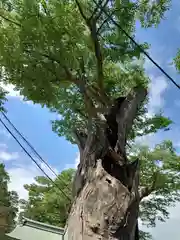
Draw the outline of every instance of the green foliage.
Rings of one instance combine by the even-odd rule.
[[[140,204],[140,214],[139,216],[143,224],[149,227],[155,227],[156,220],[159,220],[163,222],[167,219],[169,215],[168,208],[176,203],[176,201],[180,201],[180,177],[179,173],[180,169],[180,157],[176,154],[171,141],[165,141],[160,144],[156,145],[154,149],[151,149],[145,146],[134,145],[129,156],[130,160],[140,158],[140,187],[149,188],[147,196],[143,198]],[[59,190],[45,177],[36,177],[36,184],[25,185],[25,189],[28,191],[29,195],[28,201],[22,201],[24,210],[23,215],[32,219],[59,226],[64,227],[71,204]],[[55,181],[64,192],[71,198],[71,193],[72,179],[75,173],[74,169],[70,169],[63,171]],[[141,239],[150,239],[150,234],[142,231],[140,231]],[[68,188],[64,186],[68,184]]]
[[[53,130],[57,132],[60,136],[66,136],[67,139],[74,142],[71,134],[73,129],[82,130],[87,127],[87,110],[82,93],[82,87],[76,85],[72,79],[81,80],[81,83],[85,84],[85,89],[90,92],[89,97],[97,105],[101,104],[97,98],[100,91],[98,84],[98,65],[93,40],[87,25],[79,11],[76,1],[62,1],[52,0],[48,1],[34,0],[30,1],[12,0],[0,1],[1,6],[0,11],[0,65],[3,70],[3,82],[14,84],[21,93],[27,99],[47,107],[61,115],[61,120],[53,121]],[[105,93],[112,99],[127,94],[131,88],[137,85],[143,85],[147,86],[149,79],[145,74],[143,67],[137,64],[137,60],[141,57],[141,53],[138,47],[132,43],[130,39],[112,23],[105,13],[102,12],[97,21],[98,32],[97,36],[103,60],[103,84]],[[134,1],[119,1],[113,0],[110,4],[105,7],[105,11],[120,23],[123,28],[130,36],[135,36],[135,23],[139,19],[143,27],[149,27],[158,24],[167,9],[169,4],[169,0],[160,0],[150,4],[148,0]],[[98,13],[94,1],[86,0],[80,0],[79,2],[86,17],[91,17],[94,9],[97,16]],[[142,124],[147,129],[148,124],[152,126],[154,133],[159,127],[164,127],[164,121],[162,126],[161,124],[164,119],[160,120],[158,126],[154,119],[149,119],[145,122],[141,118],[137,119],[138,125],[133,127],[137,131]],[[141,45],[144,49],[148,49],[148,43],[142,43]],[[136,136],[136,131],[132,131],[131,138]],[[95,94],[91,93],[95,90]]]
[[[22,200],[20,201],[22,210],[20,217],[24,216],[29,218],[35,220],[45,223],[58,226],[60,227],[64,227],[67,218],[71,203],[62,193],[56,186],[58,185],[61,190],[72,200],[72,191],[71,193],[72,185],[72,180],[75,173],[75,169],[69,169],[61,172],[61,173],[55,180],[56,187],[50,180],[45,177],[41,176],[35,178],[36,183],[24,186],[28,192],[29,196],[28,201]]]
[[[0,164],[0,204],[1,208],[3,206],[8,208],[8,214],[7,218],[8,222],[8,229],[6,229],[6,231],[10,231],[13,227],[15,225],[15,221],[16,215],[18,211],[18,196],[16,192],[14,191],[8,191],[8,184],[10,180],[9,176],[5,169],[5,166],[2,164]]]
[[[140,218],[143,224],[149,227],[155,227],[157,220],[164,222],[168,218],[169,214],[168,209],[170,206],[174,206],[177,201],[180,201],[180,174],[179,176],[180,168],[180,156],[177,155],[171,141],[165,141],[160,144],[156,145],[153,150],[146,146],[135,146],[131,150],[131,159],[140,159],[140,186],[148,188],[148,194],[146,194],[151,196],[146,197],[141,201],[140,208]]]
[[[152,237],[150,233],[142,231],[143,230],[139,230],[139,239],[142,240],[152,239]]]
[[[4,104],[6,101],[7,100],[6,97],[7,92],[0,86],[0,112],[5,112],[6,111],[4,107]]]
[[[174,59],[173,63],[174,63],[176,68],[178,71],[179,74],[180,70],[180,49],[178,49],[176,57]]]
[[[154,26],[157,27],[161,20],[161,19],[165,17],[165,13],[170,7],[171,0],[156,0],[152,1],[146,0],[141,0],[140,3],[140,11],[138,14],[138,16],[141,22],[142,26],[147,28],[148,27]]]
[[[138,137],[146,135],[151,133],[155,133],[159,130],[164,129],[164,130],[168,130],[170,129],[166,127],[170,126],[173,122],[170,119],[163,116],[162,113],[156,114],[152,117],[149,117],[147,114],[147,110],[143,105],[143,108],[139,110],[139,112],[136,117],[131,131],[129,135],[129,140],[132,140],[136,138],[134,137]]]

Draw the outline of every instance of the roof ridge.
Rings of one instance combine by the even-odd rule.
[[[50,231],[56,233],[60,233],[64,234],[64,228],[62,228],[52,225],[48,224],[33,220],[23,217],[23,221],[22,225],[27,226],[28,226],[40,229],[47,231]]]

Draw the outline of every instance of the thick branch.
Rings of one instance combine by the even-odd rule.
[[[98,38],[96,26],[96,21],[94,19],[90,22],[92,22],[90,26],[91,36],[92,39],[94,44],[95,55],[97,60],[97,65],[98,81],[98,85],[101,91],[103,88],[103,82],[104,78],[103,73],[103,59],[101,51],[100,44]]]
[[[126,98],[121,105],[116,117],[116,120],[118,124],[118,145],[117,143],[118,152],[124,156],[126,156],[125,152],[125,148],[127,136],[129,132],[132,127],[133,121],[134,120],[139,107],[144,100],[147,94],[147,90],[141,87],[142,88],[137,88],[137,87],[133,89],[133,90]]]
[[[101,93],[102,92],[103,93],[103,78],[104,80],[103,73],[103,59],[102,55],[99,41],[97,33],[96,25],[97,21],[96,18],[92,18],[88,19],[85,15],[81,6],[78,0],[76,0],[76,3],[78,7],[79,11],[90,31],[92,40],[93,41],[95,54],[97,61],[97,69],[98,81],[98,85]],[[103,95],[105,94],[101,94]]]
[[[80,13],[83,18],[84,19],[86,23],[88,23],[88,19],[85,15],[81,6],[81,5],[78,0],[75,0],[76,3],[78,7]],[[88,25],[89,24],[87,24],[87,25]]]
[[[79,131],[75,130],[73,131],[73,135],[77,144],[79,148],[80,153],[84,150],[87,139],[87,135],[86,134],[82,132],[77,132]]]

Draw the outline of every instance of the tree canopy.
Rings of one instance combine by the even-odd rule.
[[[18,211],[18,196],[16,192],[14,191],[9,191],[8,188],[8,184],[10,180],[8,173],[6,172],[4,164],[0,163],[0,207],[6,207],[8,208],[7,219],[7,223],[8,225],[6,231],[10,231],[15,225],[15,221],[16,215]]]
[[[140,145],[134,145],[131,150],[129,157],[132,160],[139,158],[141,166],[140,171],[140,187],[142,194],[141,196],[140,211],[139,217],[144,225],[148,227],[155,227],[157,219],[163,222],[169,217],[168,207],[173,206],[178,201],[180,201],[180,195],[179,191],[180,187],[180,177],[179,173],[180,169],[180,158],[176,153],[171,141],[165,141],[160,144],[157,144],[154,149],[150,149],[149,147]],[[71,203],[59,190],[56,186],[51,183],[46,177],[35,177],[36,183],[28,185],[25,185],[25,189],[28,191],[29,197],[28,201],[21,201],[22,203],[23,215],[32,219],[58,226],[64,227],[68,216],[68,209],[70,209]],[[72,194],[71,190],[72,186],[72,180],[75,170],[69,169],[62,172],[55,181],[62,190],[71,198]],[[146,239],[150,238],[150,234],[141,231],[141,239]]]
[[[68,199],[72,199],[72,184],[75,171],[74,169],[69,169],[61,172],[55,180],[55,185],[47,178],[43,176],[39,176],[35,178],[36,182],[32,184],[23,186],[28,192],[28,201],[21,199],[20,204],[21,208],[20,221],[22,216],[45,223],[47,223],[51,225],[55,225],[60,227],[64,227],[67,219],[71,204],[72,202]],[[67,199],[64,195],[69,197]],[[60,192],[59,187],[61,190]],[[63,191],[65,195],[62,192]]]
[[[104,109],[117,97],[124,96],[135,86],[148,85],[149,80],[145,73],[143,66],[139,65],[136,60],[143,58],[140,49],[116,26],[112,23],[112,17],[130,35],[134,38],[135,32],[135,25],[138,20],[142,27],[148,27],[157,26],[170,4],[170,0],[154,1],[149,1],[145,0],[137,1],[98,1],[98,6],[95,1],[86,0],[62,1],[52,0],[48,1],[40,0],[27,1],[15,0],[1,0],[0,17],[1,22],[0,31],[0,54],[1,78],[3,82],[14,84],[16,88],[27,99],[47,107],[60,114],[61,119],[53,122],[53,130],[57,132],[60,136],[64,136],[73,143],[75,140],[71,131],[85,131],[88,127],[88,118],[96,117],[97,113],[104,113]],[[170,124],[170,120],[160,115],[153,117],[146,117],[147,108],[143,105],[136,117],[133,128],[129,137],[131,139],[138,135],[142,135],[142,130],[146,133],[153,130],[155,133],[159,128],[163,128]],[[142,48],[147,49],[149,47],[147,43],[139,43]]]
[[[133,159],[138,157],[140,160],[140,187],[142,191],[142,200],[140,204],[140,211],[139,216],[142,221],[142,223],[148,227],[156,227],[156,220],[164,222],[169,216],[168,208],[175,205],[180,199],[180,191],[179,193],[180,185],[180,177],[179,173],[180,169],[180,156],[177,155],[174,147],[171,141],[165,141],[160,144],[157,144],[153,150],[146,146],[142,146],[138,147],[136,146],[134,150],[132,150],[132,155],[134,151]]]
[[[149,79],[145,72],[144,66],[139,64],[139,59],[145,60],[138,46],[133,43],[125,33],[114,22],[118,23],[131,37],[135,36],[137,22],[143,27],[148,28],[159,24],[170,4],[170,0],[153,1],[143,0],[131,1],[101,0],[97,3],[93,0],[64,0],[60,1],[54,0],[23,0],[2,0],[0,8],[0,56],[1,80],[5,83],[13,84],[18,91],[24,96],[25,100],[29,100],[47,107],[60,115],[61,119],[53,122],[53,128],[60,136],[64,136],[73,143],[77,141],[72,133],[74,131],[86,134],[91,123],[91,131],[96,130],[96,124],[112,105],[117,98],[126,96],[135,87],[141,87],[148,88]],[[142,201],[140,218],[145,218],[149,224],[154,225],[155,214],[159,214],[159,208],[161,213],[159,219],[166,217],[167,202],[172,203],[178,197],[176,180],[172,182],[174,178],[171,173],[177,170],[173,161],[178,158],[175,153],[170,151],[166,143],[162,151],[157,148],[153,151],[147,148],[140,149],[136,157],[143,152],[145,160],[141,159],[141,172],[142,198],[154,192],[156,198],[152,201]],[[64,200],[57,199],[56,191],[50,191],[47,179],[41,177],[36,179],[37,184],[26,186],[29,192],[29,199],[30,205],[26,204],[27,216],[32,216],[36,218],[43,218],[36,220],[49,221],[63,225],[65,221],[67,208],[63,206]],[[134,140],[136,136],[139,136],[166,128],[172,121],[158,113],[153,116],[148,116],[147,107],[148,97],[146,97],[135,117],[133,126],[127,140]],[[50,212],[50,200],[62,207],[62,219],[55,217],[56,210],[52,215]],[[158,195],[168,196],[171,192],[172,198],[164,198],[157,211]],[[160,168],[153,162],[161,157],[163,164]],[[138,43],[142,48],[148,50],[148,43]],[[166,160],[161,153],[167,150]],[[36,207],[37,212],[30,208],[31,204]],[[49,199],[50,193],[54,198]],[[153,213],[150,217],[150,208]],[[149,174],[143,174],[145,170]],[[42,194],[37,195],[41,190]],[[170,158],[172,162],[168,162]]]

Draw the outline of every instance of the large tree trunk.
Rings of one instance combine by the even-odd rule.
[[[137,222],[139,209],[139,204],[140,200],[138,191],[139,181],[139,167],[138,160],[130,163],[127,159],[125,149],[127,133],[131,129],[133,121],[139,106],[145,98],[146,94],[146,89],[135,89],[125,98],[120,98],[116,100],[114,104],[106,115],[106,123],[100,127],[98,132],[94,135],[93,131],[88,133],[86,141],[79,137],[80,161],[74,182],[74,193],[76,197],[69,216],[68,225],[68,240],[98,240],[96,239],[109,240],[134,240],[138,239],[138,226]]]

